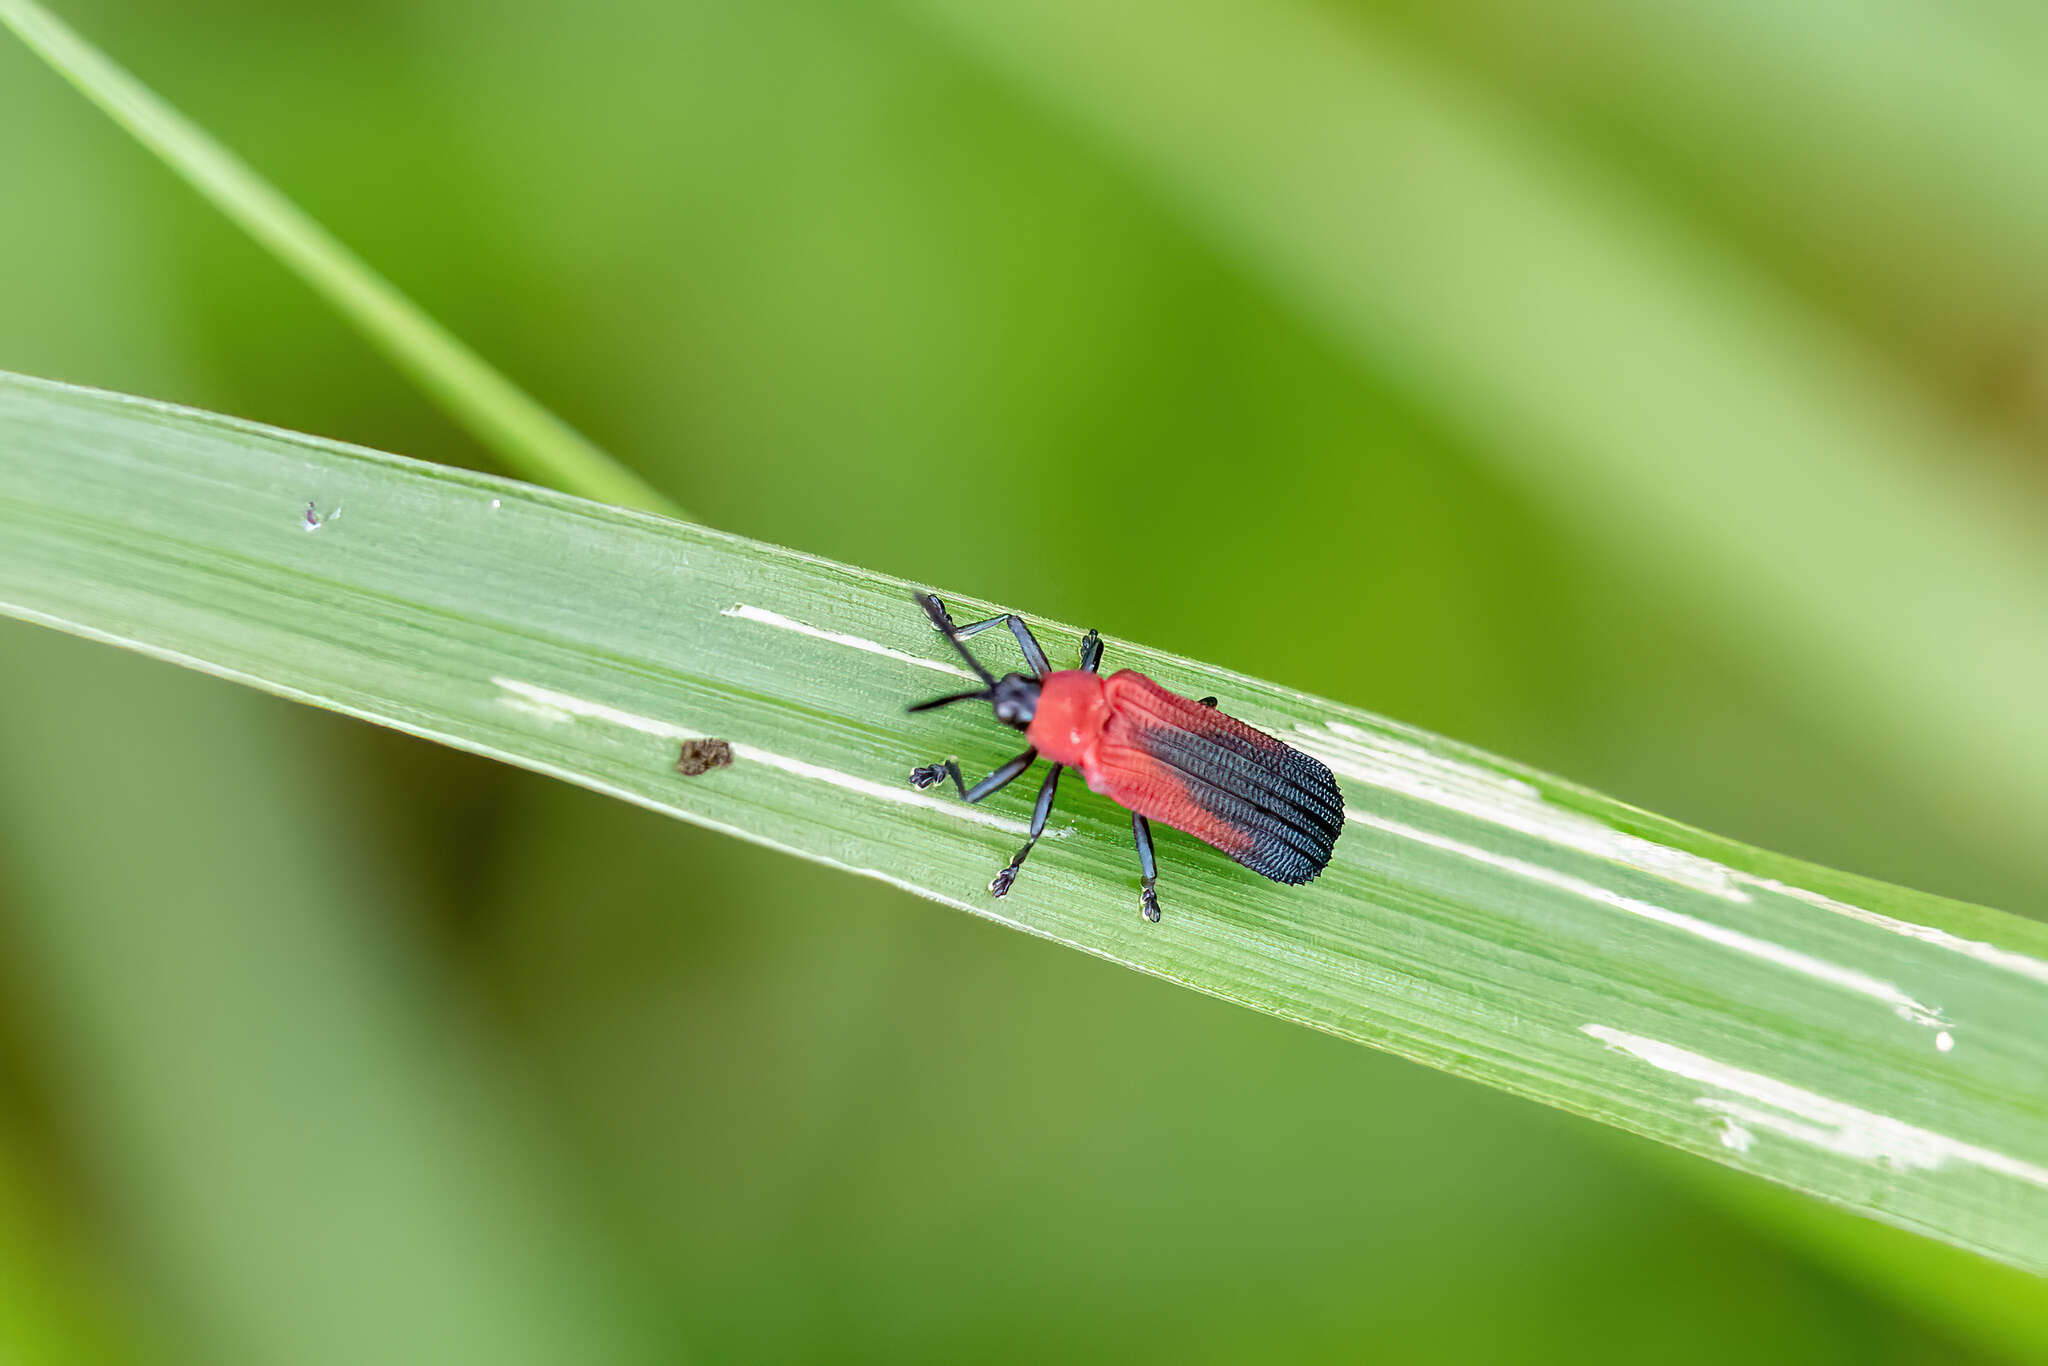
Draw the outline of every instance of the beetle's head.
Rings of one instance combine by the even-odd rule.
[[[996,682],[988,694],[996,719],[1004,724],[1020,730],[1027,728],[1034,718],[1042,686],[1037,680],[1018,673],[1011,673]]]

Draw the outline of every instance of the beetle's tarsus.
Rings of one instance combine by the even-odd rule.
[[[979,800],[968,793],[956,759],[950,758],[942,762],[918,767],[911,771],[910,781],[913,786],[921,790],[930,788],[949,778],[964,799]]]

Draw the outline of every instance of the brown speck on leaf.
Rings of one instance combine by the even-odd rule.
[[[675,768],[681,775],[693,777],[699,776],[713,769],[729,766],[733,761],[731,744],[724,739],[706,738],[683,740]]]

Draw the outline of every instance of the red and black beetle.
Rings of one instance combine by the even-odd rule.
[[[1141,914],[1157,923],[1156,867],[1149,822],[1157,821],[1200,839],[1268,879],[1287,884],[1308,883],[1328,864],[1344,820],[1342,796],[1324,763],[1216,709],[1216,699],[1187,700],[1131,669],[1100,677],[1101,640],[1092,629],[1081,640],[1079,669],[1054,671],[1024,620],[1012,613],[957,627],[936,594],[925,593],[916,600],[986,686],[914,705],[913,713],[968,700],[989,700],[999,721],[1025,732],[1031,746],[969,789],[954,759],[914,769],[910,781],[922,790],[950,778],[966,801],[979,802],[1016,779],[1042,755],[1054,763],[1038,794],[1026,843],[988,885],[993,896],[1005,896],[1044,829],[1063,767],[1078,768],[1088,787],[1130,810],[1142,877]],[[1032,673],[994,677],[962,641],[997,625],[1009,627]]]

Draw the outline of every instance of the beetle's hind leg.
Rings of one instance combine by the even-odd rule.
[[[993,896],[1000,898],[1007,895],[1024,862],[1043,833],[1053,803],[1062,766],[1054,764],[1042,785],[1035,804],[1027,841],[1004,868],[991,881],[988,889]]]
[[[1157,870],[1149,822],[1144,816],[1134,812],[1132,819],[1133,832],[1142,875],[1141,914],[1148,922],[1159,923],[1161,914],[1156,895]]]
[[[1098,672],[1103,648],[1101,639],[1098,632],[1091,628],[1082,638],[1080,646],[1080,670],[1091,673]]]

